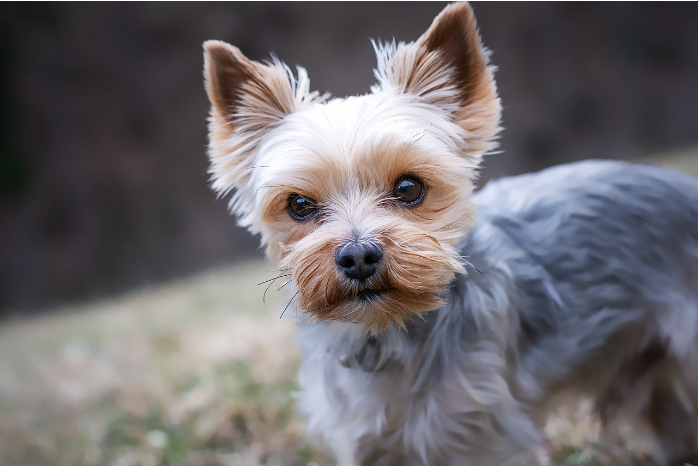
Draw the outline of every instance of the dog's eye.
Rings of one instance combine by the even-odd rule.
[[[393,195],[397,202],[407,206],[413,206],[421,202],[424,197],[424,186],[420,181],[413,177],[409,176],[398,178],[398,179],[395,183],[393,190]]]
[[[288,206],[289,212],[292,217],[298,220],[306,220],[314,216],[318,211],[317,207],[314,201],[311,199],[296,193],[289,195]]]

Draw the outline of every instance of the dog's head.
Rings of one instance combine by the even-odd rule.
[[[214,190],[224,195],[232,191],[231,209],[241,225],[260,235],[271,259],[287,270],[297,288],[298,306],[316,320],[331,319],[365,324],[366,329],[378,331],[391,322],[402,323],[411,315],[439,308],[441,294],[457,272],[465,271],[455,245],[474,224],[474,207],[469,199],[481,156],[492,148],[499,128],[500,108],[487,51],[482,46],[471,8],[464,3],[449,5],[416,42],[375,46],[378,59],[377,83],[368,95],[331,100],[310,91],[306,71],[300,67],[296,78],[287,66],[276,60],[263,64],[249,60],[236,48],[223,42],[209,41],[204,44],[206,88],[211,104],[209,151]]]

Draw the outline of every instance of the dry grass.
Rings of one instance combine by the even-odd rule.
[[[269,292],[266,305],[261,302],[263,289],[253,285],[272,276],[260,262],[212,272],[194,279],[144,291],[110,302],[84,306],[32,320],[4,324],[0,329],[0,464],[285,464],[332,463],[334,458],[303,441],[303,423],[294,414],[292,400],[299,355],[294,339],[294,321],[277,317],[285,294]]]
[[[66,308],[40,318],[3,323],[0,327],[0,464],[333,464],[332,456],[303,438],[303,422],[294,414],[292,398],[300,353],[294,341],[294,316],[278,319],[287,294],[273,286],[262,304],[263,287],[253,285],[274,276],[262,263],[247,263],[101,303]],[[547,426],[553,445],[551,461],[555,464],[645,463],[646,459],[629,456],[623,448],[613,454],[599,445],[599,426],[588,415],[588,405],[582,404],[553,418]],[[698,175],[698,157],[695,152],[665,159],[670,164]]]
[[[249,263],[100,304],[80,306],[37,319],[4,324],[0,333],[0,464],[333,464],[332,455],[304,440],[302,421],[294,414],[292,399],[300,353],[294,339],[294,316],[278,319],[286,295],[272,287],[264,304],[261,299],[264,288],[253,285],[274,275],[261,263]],[[551,460],[558,464],[580,464],[609,463],[611,458],[598,446],[598,426],[589,419],[583,407],[552,419],[549,428],[555,446]]]

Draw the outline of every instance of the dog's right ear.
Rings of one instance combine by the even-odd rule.
[[[212,116],[221,117],[231,128],[237,123],[247,123],[245,119],[256,119],[260,127],[274,125],[285,116],[297,110],[297,104],[294,86],[295,81],[287,68],[278,61],[265,65],[251,60],[244,56],[238,48],[224,42],[211,40],[204,43],[204,70],[206,89],[212,108]]]
[[[239,103],[241,95],[242,87],[245,83],[251,81],[257,72],[255,64],[244,56],[239,49],[224,42],[211,40],[204,43],[204,69],[205,85],[209,100],[212,106],[212,112],[224,118],[232,118]]]
[[[265,134],[280,124],[284,117],[303,108],[319,99],[318,94],[309,92],[309,81],[305,70],[299,67],[297,80],[286,65],[275,59],[264,64],[253,61],[244,56],[238,48],[221,41],[206,41],[204,45],[204,70],[205,86],[211,105],[209,124],[209,157],[211,162],[212,188],[222,195],[234,190],[230,205],[240,224],[255,230],[249,217],[254,203],[254,192],[249,185],[251,172],[256,160],[259,143]]]

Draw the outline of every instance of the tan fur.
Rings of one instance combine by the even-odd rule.
[[[447,6],[434,20],[428,31],[414,43],[394,45],[379,63],[376,72],[380,90],[395,88],[418,95],[433,104],[447,109],[452,112],[454,122],[465,130],[470,156],[478,163],[482,155],[497,146],[493,141],[500,129],[501,104],[498,97],[493,74],[495,69],[489,65],[489,52],[482,46],[473,12],[468,4],[458,3]]]

